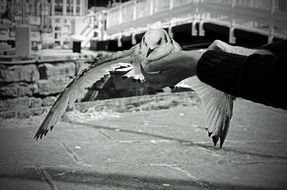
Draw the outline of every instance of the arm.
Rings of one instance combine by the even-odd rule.
[[[141,71],[145,78],[146,82],[155,89],[159,89],[172,86],[187,78],[194,76],[196,73],[196,69],[197,63],[203,52],[197,51],[180,51],[171,54],[159,60],[150,62],[144,62],[141,66]]]
[[[232,46],[217,40],[210,47],[206,52],[202,53],[194,51],[184,51],[173,53],[157,61],[149,62],[142,70],[147,82],[156,87],[160,88],[173,85],[186,78],[197,74],[199,79],[208,84],[222,91],[237,97],[241,97],[252,101],[280,108],[287,109],[287,94],[284,89],[287,83],[287,40],[267,45],[259,51],[240,47]],[[240,55],[226,52],[231,52],[244,54]]]
[[[243,56],[214,50],[210,50],[203,54],[198,63],[197,68],[197,74],[200,80],[220,90],[237,97],[241,97],[256,102],[261,103],[275,107],[279,107],[287,110],[287,94],[284,89],[287,83],[287,53],[269,54],[265,55],[255,54],[248,56]]]

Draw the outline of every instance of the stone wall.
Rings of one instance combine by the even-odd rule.
[[[45,61],[15,62],[0,64],[0,112],[23,109],[35,108],[45,106],[49,106],[53,104],[57,96],[69,83],[80,70],[90,65],[91,61],[90,59],[80,59],[78,60],[73,60]]]
[[[76,75],[89,66],[94,63],[94,58],[74,59],[43,61],[25,61],[0,63],[0,117],[27,117],[32,114],[41,114],[43,111],[43,107],[51,106],[55,101],[57,97]],[[81,101],[86,101],[99,100],[113,98],[117,98],[154,93],[148,89],[143,89],[143,86],[133,79],[123,79],[122,77],[123,73],[113,71],[108,75],[104,76],[101,80],[97,81],[88,89],[86,94]]]

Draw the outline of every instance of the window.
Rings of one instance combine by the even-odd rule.
[[[60,31],[61,29],[61,27],[57,26],[55,27],[55,31]]]
[[[63,11],[63,0],[55,0],[55,14],[58,15],[62,15]]]
[[[77,6],[76,9],[76,13],[79,14],[80,14],[80,6]]]
[[[55,0],[56,7],[57,6],[62,6],[63,4],[63,0]]]
[[[73,11],[73,0],[67,0],[67,4],[66,9],[67,15],[72,15]]]
[[[58,15],[62,15],[63,8],[58,6],[55,6],[55,14]]]

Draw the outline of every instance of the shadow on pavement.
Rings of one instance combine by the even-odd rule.
[[[40,170],[45,170],[45,174],[49,174],[50,178],[48,180],[43,177],[43,173],[39,172],[36,168],[23,168],[14,173],[5,173],[5,171],[0,171],[0,179],[18,180],[37,181],[46,181],[49,185],[53,184],[54,187],[57,183],[57,182],[73,184],[74,185],[84,185],[101,188],[102,187],[120,188],[129,189],[147,189],[151,190],[168,189],[184,190],[197,189],[227,189],[245,190],[247,189],[257,190],[271,189],[266,187],[259,187],[244,185],[217,183],[213,183],[206,181],[194,180],[172,179],[160,177],[152,177],[132,175],[125,174],[109,173],[102,173],[94,171],[88,171],[76,170],[72,168],[43,168]]]

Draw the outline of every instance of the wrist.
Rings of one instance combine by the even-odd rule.
[[[185,59],[185,65],[188,67],[186,68],[189,72],[190,77],[196,75],[197,65],[201,57],[204,52],[197,50],[193,50],[191,51],[183,51],[184,57],[187,57],[187,59]]]

